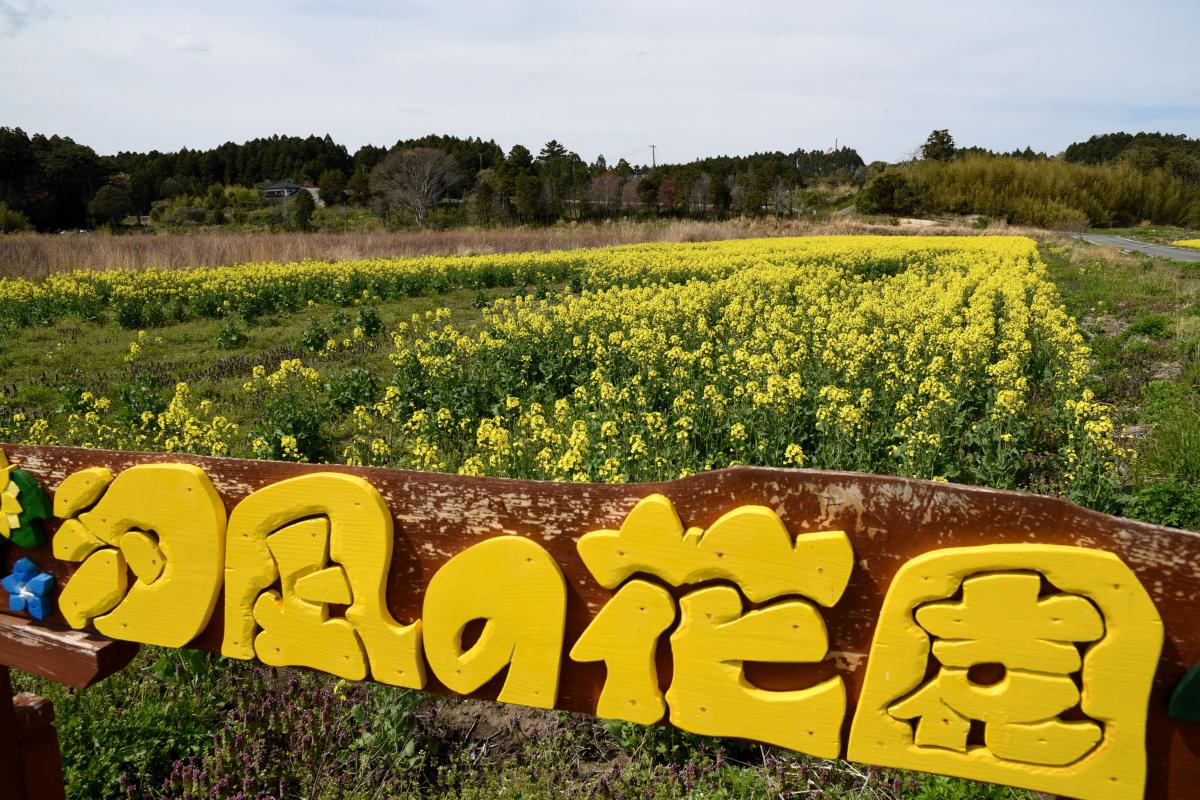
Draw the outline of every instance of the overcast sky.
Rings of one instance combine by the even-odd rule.
[[[0,0],[0,125],[70,136],[100,151],[201,148],[273,134],[326,134],[353,149],[434,132],[496,139],[506,150],[517,142],[535,149],[553,137],[591,161],[597,154],[647,163],[652,142],[661,161],[680,162],[701,156],[851,145],[867,160],[898,160],[913,151],[933,128],[949,128],[958,142],[1006,150],[1027,145],[1053,153],[1096,132],[1154,130],[1200,136],[1200,2],[1196,0],[937,2],[886,0],[667,2],[652,0],[462,2],[458,0],[308,0],[301,2]]]

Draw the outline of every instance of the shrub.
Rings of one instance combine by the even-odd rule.
[[[0,233],[10,233],[31,230],[32,227],[27,217],[21,212],[11,208],[4,203],[0,201]]]
[[[263,367],[256,367],[252,379],[243,387],[255,405],[255,417],[258,421],[252,433],[252,449],[257,456],[269,459],[320,462],[329,460],[332,455],[332,443],[326,428],[331,411],[319,373],[311,367],[305,367],[299,359],[283,360],[274,373],[267,374]]]
[[[379,313],[374,307],[368,306],[363,306],[357,311],[355,319],[356,326],[360,328],[367,337],[373,337],[381,332],[383,328],[383,320]]]
[[[248,336],[242,331],[234,321],[228,320],[219,331],[216,340],[217,346],[223,349],[232,349],[240,347],[248,340]]]
[[[910,216],[923,207],[924,203],[923,189],[910,177],[900,170],[888,170],[870,179],[860,194],[857,201],[858,208],[865,213]]]
[[[313,318],[308,325],[303,331],[300,338],[300,345],[306,349],[313,351],[319,351],[324,347],[329,339],[329,333],[317,318]]]
[[[328,387],[329,398],[336,407],[344,411],[352,409],[357,406],[364,406],[370,403],[378,393],[379,383],[375,376],[367,369],[359,367],[354,367],[337,376]]]

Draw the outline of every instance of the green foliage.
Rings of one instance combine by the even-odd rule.
[[[1182,134],[1140,133],[1134,135],[1121,132],[1090,137],[1086,142],[1072,143],[1064,153],[1065,160],[1075,163],[1088,164],[1124,163],[1145,172],[1162,169],[1184,180],[1194,183],[1200,182],[1200,139],[1194,139]]]
[[[88,203],[94,197],[97,187],[105,185],[115,171],[90,148],[76,143],[67,137],[36,134],[31,137],[19,128],[0,127],[0,201],[23,215],[39,230],[49,230],[86,227],[89,218]]]
[[[921,148],[922,158],[937,161],[948,161],[956,155],[956,146],[953,138],[947,129],[933,130]]]
[[[338,205],[344,203],[346,199],[345,195],[347,183],[345,175],[341,170],[329,169],[322,172],[317,181],[320,198],[328,206]]]
[[[1157,524],[1194,530],[1200,529],[1200,484],[1187,484],[1172,480],[1149,482],[1139,487],[1124,499],[1123,515]]]
[[[144,413],[158,414],[167,407],[168,401],[166,394],[165,380],[155,371],[142,364],[132,365],[128,378],[121,386],[118,393],[120,404],[117,418],[126,423],[137,423]]]
[[[921,209],[925,201],[923,190],[909,175],[899,170],[887,170],[871,178],[858,196],[857,203],[859,210],[868,214],[877,214],[909,216]]]
[[[930,213],[982,214],[1012,223],[1049,228],[1079,229],[1091,226],[1135,225],[1143,220],[1182,226],[1200,226],[1200,183],[1190,183],[1162,169],[1143,171],[1127,164],[1086,165],[1051,159],[1045,160],[972,154],[947,161],[925,160],[909,164],[900,169],[919,190],[921,202]]]
[[[335,407],[342,411],[348,411],[357,406],[366,406],[377,396],[379,389],[379,381],[370,370],[359,367],[353,367],[336,376],[327,388],[329,398]]]
[[[110,184],[101,187],[88,205],[89,212],[97,221],[110,227],[115,228],[119,225],[124,217],[132,212],[133,206],[128,192],[122,188]]]
[[[278,380],[260,394],[255,407],[255,422],[252,433],[256,455],[274,460],[286,460],[329,463],[333,455],[333,446],[328,427],[332,402],[312,378],[295,372],[287,373],[281,369]]]
[[[732,202],[732,193],[728,184],[722,176],[714,176],[709,186],[707,201],[711,209],[712,215],[718,218],[722,218],[729,212]]]
[[[537,221],[539,213],[539,194],[540,186],[537,178],[531,175],[521,175],[516,178],[515,191],[515,205],[518,218],[523,224],[531,224]]]
[[[1161,478],[1188,486],[1200,486],[1200,413],[1191,397],[1180,397],[1178,402],[1166,407],[1160,414],[1156,423],[1154,439],[1149,447],[1145,448],[1138,468],[1146,475]]]
[[[313,318],[303,332],[300,338],[299,344],[306,349],[313,351],[319,351],[324,347],[329,339],[329,332],[321,323],[318,319]]]
[[[370,189],[369,180],[366,174],[360,171],[355,171],[347,183],[347,188],[350,193],[352,201],[357,205],[365,205],[370,198]]]
[[[32,227],[27,216],[21,212],[11,208],[0,200],[0,234],[26,231],[31,229]]]
[[[248,339],[247,335],[241,329],[234,320],[228,320],[222,326],[217,336],[216,341],[217,346],[223,349],[234,349],[242,346]]]
[[[213,727],[218,723],[223,705],[232,699],[229,685],[217,693],[219,671],[240,666],[220,658],[189,651],[169,652],[146,647],[133,665],[124,672],[84,691],[73,692],[56,683],[39,682],[28,687],[51,699],[55,708],[55,723],[64,757],[64,774],[69,797],[106,800],[126,797],[125,785],[144,783],[158,785],[169,775],[174,761],[203,753],[211,741]]]
[[[1126,330],[1126,336],[1140,335],[1155,338],[1165,338],[1169,333],[1170,319],[1165,314],[1149,313],[1142,316]]]
[[[159,302],[147,301],[134,297],[122,296],[114,299],[116,318],[121,327],[131,330],[160,327],[167,322],[168,316],[165,307]]]
[[[360,328],[367,337],[373,337],[380,333],[384,326],[383,320],[377,309],[372,306],[362,306],[356,311],[355,320],[356,327]]]
[[[313,214],[317,207],[310,192],[302,189],[293,196],[291,203],[291,218],[292,224],[296,230],[305,231],[310,229]]]

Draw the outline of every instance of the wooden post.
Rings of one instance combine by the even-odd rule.
[[[13,667],[76,688],[84,688],[122,669],[137,652],[137,645],[114,641],[89,633],[70,630],[52,623],[32,623],[28,620],[0,613],[0,800],[63,800],[65,793],[59,741],[53,724],[54,710],[49,700],[27,693],[13,696],[9,671]]]
[[[26,800],[25,776],[22,755],[20,750],[17,723],[9,670],[6,666],[0,666],[0,799]]]
[[[54,724],[54,709],[50,701],[29,693],[22,693],[15,696],[13,702],[21,764],[24,780],[24,788],[30,800],[65,800],[65,787],[59,741]]]

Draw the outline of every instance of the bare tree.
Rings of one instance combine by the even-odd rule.
[[[390,153],[372,170],[370,177],[371,190],[382,198],[387,205],[402,208],[411,214],[418,226],[424,227],[429,214],[438,204],[448,191],[454,188],[462,178],[462,173],[455,159],[443,150],[432,148],[414,148]]]
[[[609,217],[616,213],[621,197],[621,181],[612,171],[606,171],[591,180],[587,192],[588,200],[597,207],[603,209],[604,216]]]
[[[706,172],[701,172],[699,176],[692,182],[689,188],[688,205],[689,213],[698,211],[702,214],[707,214],[709,193],[712,180],[711,176]]]
[[[637,176],[631,176],[622,186],[621,200],[624,207],[627,212],[636,212],[639,207],[639,199],[637,189],[640,182],[641,178]]]
[[[793,197],[793,188],[781,177],[777,177],[771,191],[771,202],[774,213],[777,217],[788,216],[792,213]]]

